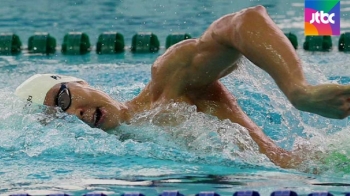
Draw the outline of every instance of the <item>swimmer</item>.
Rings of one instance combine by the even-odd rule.
[[[290,42],[268,15],[264,7],[257,6],[226,15],[213,22],[200,38],[185,40],[172,46],[162,55],[156,59],[151,69],[151,80],[140,93],[133,99],[124,103],[114,100],[106,94],[89,86],[86,82],[78,78],[53,75],[36,75],[30,78],[16,89],[17,95],[32,102],[49,106],[59,107],[65,112],[76,116],[92,127],[96,127],[106,130],[112,129],[123,123],[129,123],[136,114],[149,110],[172,101],[185,103],[196,106],[198,112],[208,113],[217,117],[222,120],[227,119],[246,128],[252,138],[258,145],[261,153],[265,154],[273,163],[283,168],[290,168],[297,167],[302,161],[302,157],[296,153],[287,151],[279,147],[268,137],[263,133],[262,129],[253,122],[240,107],[235,98],[219,80],[234,71],[237,67],[237,61],[243,56],[268,73],[274,80],[286,97],[297,109],[330,118],[341,119],[347,117],[350,112],[350,86],[334,84],[310,85],[305,79],[302,69],[302,63]],[[216,104],[207,105],[208,101]]]

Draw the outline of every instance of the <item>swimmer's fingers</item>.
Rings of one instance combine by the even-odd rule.
[[[303,111],[307,111],[313,113],[329,118],[338,119],[343,119],[350,115],[350,86],[345,85],[333,84],[325,84],[323,85],[319,85],[308,87],[310,88],[306,90],[309,92],[308,96],[302,97],[304,98],[299,104],[297,108]]]

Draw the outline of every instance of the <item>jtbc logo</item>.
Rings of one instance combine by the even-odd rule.
[[[322,24],[326,24],[330,23],[334,24],[336,22],[333,19],[333,18],[335,14],[333,12],[332,14],[324,13],[322,10],[321,13],[317,12],[312,14],[312,18],[310,22],[312,25],[315,22],[319,24],[322,23]],[[324,19],[327,18],[326,20]]]

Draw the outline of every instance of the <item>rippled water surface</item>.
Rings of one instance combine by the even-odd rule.
[[[335,194],[349,191],[350,170],[349,161],[350,152],[348,120],[331,120],[312,114],[299,112],[289,103],[268,75],[244,58],[240,63],[240,68],[222,81],[237,98],[243,109],[278,145],[289,150],[302,146],[324,155],[323,162],[310,160],[297,170],[284,170],[275,166],[263,155],[259,154],[257,146],[250,138],[245,129],[228,121],[221,121],[211,116],[196,112],[194,107],[177,103],[173,103],[138,116],[131,125],[124,125],[108,133],[87,126],[75,117],[62,114],[57,119],[43,115],[44,106],[24,107],[25,103],[13,95],[16,86],[35,73],[59,73],[83,78],[93,86],[106,92],[114,98],[123,101],[134,98],[149,81],[152,62],[165,51],[163,47],[157,54],[132,54],[127,50],[122,54],[97,56],[94,51],[84,56],[63,56],[59,50],[52,56],[34,56],[23,53],[17,56],[0,56],[0,195],[25,190],[33,194],[42,195],[54,191],[63,191],[77,195],[91,191],[102,191],[116,195],[126,191],[139,191],[153,196],[165,190],[179,190],[185,194],[194,194],[203,191],[215,190],[222,195],[229,195],[238,190],[257,190],[265,196],[275,190],[287,188],[305,194],[313,191],[328,190]],[[350,80],[349,67],[350,56],[337,51],[338,36],[332,37],[334,49],[327,53],[316,53],[306,52],[301,49],[303,39],[303,1],[296,0],[228,1],[181,1],[111,1],[107,0],[95,1],[90,0],[80,1],[49,1],[39,0],[18,2],[3,0],[0,7],[0,32],[13,32],[20,36],[25,49],[28,37],[39,31],[48,32],[61,44],[65,33],[72,31],[81,31],[89,34],[91,43],[95,45],[99,34],[106,31],[118,31],[124,35],[126,45],[130,46],[132,36],[137,32],[154,32],[164,47],[167,34],[174,32],[186,32],[198,38],[211,22],[221,16],[251,6],[263,4],[273,19],[284,32],[293,32],[298,36],[299,46],[298,52],[303,62],[303,68],[309,82],[313,84],[327,82],[348,84]],[[176,126],[161,126],[154,124],[161,109],[168,111],[166,118],[174,118],[182,121]],[[342,31],[349,31],[350,1],[342,0]]]

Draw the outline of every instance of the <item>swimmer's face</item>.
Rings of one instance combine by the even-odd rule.
[[[70,83],[58,84],[51,88],[46,95],[45,99],[44,104],[48,106],[61,107],[62,110],[69,114],[76,115],[80,119],[92,127],[100,128],[104,130],[111,129],[119,125],[119,121],[123,114],[123,110],[122,105],[114,100],[109,96],[103,92],[90,87],[87,83],[83,82],[68,82]]]

